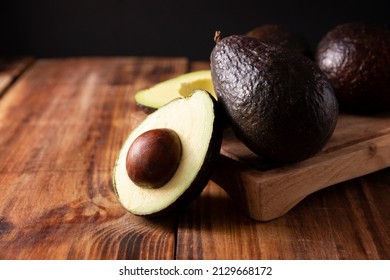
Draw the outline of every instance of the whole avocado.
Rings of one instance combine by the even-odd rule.
[[[315,59],[318,65],[331,82],[339,102],[341,110],[357,113],[374,113],[390,109],[390,32],[387,30],[378,26],[370,25],[360,22],[354,22],[339,25],[332,29],[322,38],[317,47],[315,55]]]
[[[211,56],[211,71],[214,88],[220,102],[224,109],[238,138],[257,155],[279,163],[291,163],[303,160],[317,153],[327,142],[333,133],[336,125],[338,114],[338,104],[331,85],[315,63],[301,54],[274,45],[270,45],[244,35],[232,35],[218,41],[212,51]]]

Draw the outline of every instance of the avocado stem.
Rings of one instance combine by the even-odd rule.
[[[214,40],[215,43],[218,43],[221,39],[222,35],[221,37],[221,31],[215,31]]]

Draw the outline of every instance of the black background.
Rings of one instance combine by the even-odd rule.
[[[365,1],[289,1],[285,0],[251,1],[246,0],[236,1],[229,0],[223,1],[176,1],[172,0],[160,1],[144,0],[140,1],[120,0],[70,0],[66,1],[44,0],[33,1],[2,0],[0,4],[0,19],[1,33],[0,56],[19,55],[33,55],[37,57],[92,56],[120,56],[124,55],[161,56],[183,56],[193,59],[207,60],[214,43],[213,38],[215,30],[221,30],[224,35],[244,33],[256,26],[267,23],[281,23],[300,33],[308,39],[313,49],[324,34],[338,24],[353,21],[364,21],[390,28],[390,10],[385,0]]]

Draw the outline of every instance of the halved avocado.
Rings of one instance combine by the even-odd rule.
[[[175,99],[149,115],[138,127],[131,132],[121,149],[114,168],[113,181],[114,188],[118,199],[125,209],[134,214],[148,216],[156,216],[168,213],[175,209],[183,207],[198,196],[207,184],[212,174],[214,165],[220,151],[222,138],[222,130],[219,105],[209,93],[203,90],[195,90],[190,97]],[[168,129],[174,131],[180,139],[181,145],[181,154],[179,162],[172,177],[163,185],[157,188],[138,185],[130,179],[126,165],[127,154],[132,143],[143,133],[156,129]]]
[[[147,113],[150,113],[161,107],[172,100],[179,97],[188,97],[195,89],[201,89],[205,90],[211,94],[216,98],[211,78],[211,74],[210,70],[201,70],[184,74],[157,84],[147,89],[139,91],[135,94],[135,99],[138,106]]]

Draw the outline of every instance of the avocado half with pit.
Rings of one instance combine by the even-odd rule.
[[[206,186],[212,175],[213,168],[220,151],[222,138],[222,128],[218,103],[206,90],[195,90],[191,96],[175,99],[147,116],[145,120],[131,132],[121,149],[114,168],[113,181],[114,189],[118,199],[125,209],[134,214],[146,216],[159,216],[185,206],[198,196]]]
[[[161,107],[176,98],[189,96],[194,90],[199,89],[205,90],[211,94],[216,98],[211,78],[211,70],[201,70],[184,74],[157,84],[149,88],[138,91],[135,95],[135,100],[138,106],[146,113],[150,113]]]

